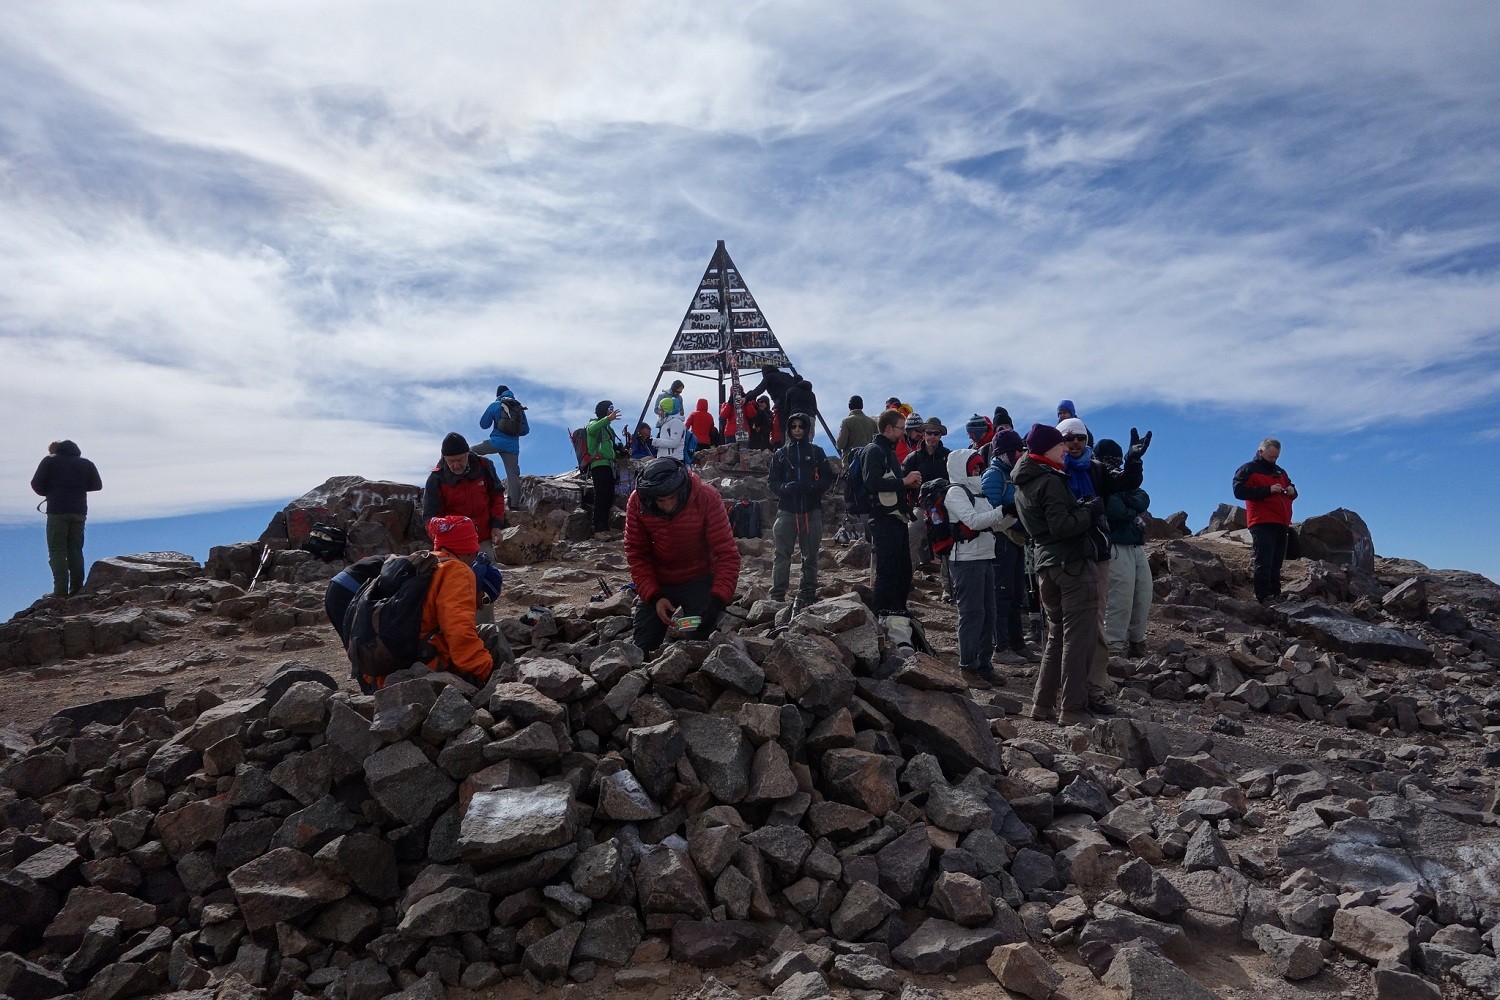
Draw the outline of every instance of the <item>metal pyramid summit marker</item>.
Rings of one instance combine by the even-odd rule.
[[[789,370],[794,376],[798,374],[726,249],[724,241],[720,240],[703,274],[638,420],[644,420],[666,373],[678,373],[717,380],[720,408],[726,400],[728,387],[743,373],[756,372],[767,365]]]

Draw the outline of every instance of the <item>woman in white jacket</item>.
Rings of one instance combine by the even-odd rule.
[[[992,663],[996,632],[996,608],[994,586],[995,529],[1005,520],[1006,514],[992,506],[981,490],[980,478],[985,468],[983,456],[973,448],[952,451],[946,463],[950,486],[944,499],[955,542],[950,551],[949,568],[958,611],[957,631],[960,665],[969,677],[995,684],[999,680]]]
[[[680,402],[674,396],[664,396],[658,401],[657,408],[659,416],[655,435],[651,441],[657,450],[657,456],[675,458],[680,461],[684,459],[685,430],[685,417],[681,410]]]

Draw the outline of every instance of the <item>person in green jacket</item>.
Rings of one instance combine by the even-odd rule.
[[[589,472],[593,488],[593,527],[596,538],[608,537],[610,512],[613,504],[616,481],[615,465],[618,455],[615,445],[615,436],[610,424],[623,416],[611,401],[605,399],[596,405],[596,419],[586,424],[585,435],[586,448],[590,459]]]
[[[1048,632],[1041,664],[1034,689],[1031,718],[1050,721],[1062,700],[1059,721],[1066,726],[1093,721],[1088,709],[1088,674],[1098,633],[1099,579],[1088,534],[1104,504],[1097,495],[1081,502],[1072,495],[1062,461],[1066,448],[1057,428],[1035,423],[1026,437],[1027,452],[1016,463],[1012,472],[1018,516],[1033,542],[1041,602],[1045,610]]]
[[[1137,657],[1144,655],[1146,630],[1152,596],[1153,581],[1145,548],[1145,530],[1142,518],[1149,509],[1150,497],[1143,489],[1137,487],[1107,495],[1105,511],[1110,525],[1112,548],[1105,619],[1105,637],[1110,654]],[[1119,469],[1125,460],[1121,444],[1104,438],[1095,446],[1095,457],[1112,469]]]

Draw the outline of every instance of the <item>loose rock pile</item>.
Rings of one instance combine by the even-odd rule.
[[[245,697],[150,693],[69,707],[32,733],[0,732],[0,994],[125,998],[181,990],[211,996],[440,997],[449,985],[480,990],[519,975],[538,983],[606,981],[619,990],[665,982],[674,961],[710,970],[750,961],[765,990],[780,998],[923,996],[904,979],[985,964],[1008,991],[1045,1000],[1064,982],[1051,957],[1073,951],[1095,977],[1129,997],[1214,996],[1183,971],[1204,948],[1257,947],[1285,980],[1360,973],[1379,998],[1500,995],[1500,852],[1496,842],[1500,716],[1490,661],[1500,591],[1467,578],[1376,559],[1374,571],[1316,561],[1274,609],[1245,601],[1232,515],[1221,533],[1188,539],[1170,518],[1151,544],[1159,579],[1155,614],[1173,633],[1140,662],[1113,661],[1126,715],[1063,731],[1017,720],[1029,682],[976,691],[945,660],[890,646],[852,586],[860,544],[830,554],[827,597],[774,637],[754,539],[741,594],[714,643],[672,643],[650,663],[628,642],[629,594],[539,608],[501,622],[522,658],[479,691],[454,676],[415,671],[368,698],[307,664],[285,661]],[[36,664],[170,639],[190,622],[286,650],[322,642],[321,583],[333,568],[289,546],[274,548],[260,583],[247,590],[244,558],[219,550],[206,569],[162,553],[116,561],[89,595],[0,627],[0,651]],[[616,551],[572,538],[570,498],[541,491],[542,509],[517,521],[560,565],[519,574],[510,597],[526,600],[624,566]],[[1315,727],[1316,750],[1268,757],[1237,739],[1254,717]],[[757,478],[729,470],[709,474],[754,501]],[[710,977],[699,995],[725,1000],[739,994]]]

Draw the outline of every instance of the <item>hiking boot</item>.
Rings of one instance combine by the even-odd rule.
[[[1018,645],[1012,646],[1009,651],[1014,654],[1022,658],[1022,662],[1031,663],[1041,663],[1041,655],[1032,647],[1023,641]]]
[[[1126,652],[1126,656],[1132,658],[1138,658],[1146,656],[1148,652],[1145,641],[1131,641],[1127,643]]]
[[[1104,695],[1091,692],[1087,704],[1088,712],[1101,716],[1112,716],[1117,714],[1117,708]]]
[[[786,599],[785,594],[772,593],[768,595],[768,599],[773,602],[784,603]]]
[[[1026,713],[1028,718],[1034,721],[1050,723],[1055,722],[1056,712],[1055,706],[1046,706],[1035,705]]]
[[[994,661],[1004,665],[1018,665],[1030,663],[1024,656],[1009,649],[1000,649],[994,655]]]
[[[986,664],[975,669],[963,669],[963,674],[972,686],[996,686],[1004,683],[991,665]]]
[[[1091,725],[1096,721],[1089,711],[1066,710],[1061,713],[1058,719],[1059,724],[1063,726],[1084,725]]]

